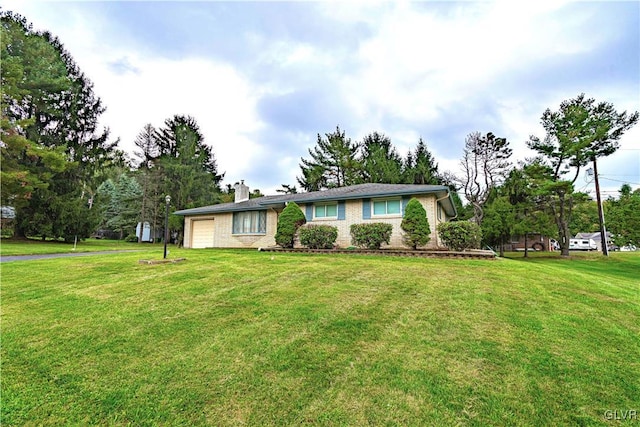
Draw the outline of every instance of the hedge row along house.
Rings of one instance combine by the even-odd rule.
[[[296,202],[305,214],[308,224],[322,224],[338,227],[337,247],[351,247],[350,225],[371,222],[382,222],[392,224],[393,232],[388,248],[404,248],[400,226],[406,205],[411,198],[417,198],[425,208],[432,232],[431,239],[426,248],[436,248],[441,246],[436,230],[439,223],[448,221],[457,215],[448,187],[439,185],[373,184],[363,184],[305,193],[268,196],[253,199],[249,199],[249,189],[243,181],[235,186],[235,202],[176,211],[175,215],[185,216],[184,247],[191,248],[255,248],[275,246],[278,217],[288,202]]]

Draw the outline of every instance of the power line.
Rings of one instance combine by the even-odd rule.
[[[603,179],[611,181],[624,183],[634,185],[640,185],[640,183],[635,183],[627,181],[618,180],[609,178],[602,176],[599,177],[602,179]]]

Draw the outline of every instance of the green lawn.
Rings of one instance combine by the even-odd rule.
[[[163,244],[157,244],[141,243],[143,244],[125,242],[124,240],[111,240],[89,239],[82,241],[78,241],[75,248],[73,243],[66,243],[59,241],[44,241],[33,239],[26,240],[0,239],[0,254],[3,256],[65,253],[78,252],[88,252],[112,250],[148,250],[153,247],[158,248],[162,252],[163,248]]]
[[[172,250],[171,257],[187,257],[181,264],[139,265],[140,258],[161,257],[159,251],[6,263],[2,265],[2,406],[2,425],[465,425],[616,425],[625,421],[607,421],[604,411],[640,410],[640,253],[615,253],[608,259],[592,254],[565,258],[498,259],[494,261],[419,259],[349,255],[336,256],[221,250]]]

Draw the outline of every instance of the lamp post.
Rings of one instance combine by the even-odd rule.
[[[167,243],[169,236],[168,221],[169,213],[169,209],[171,198],[168,194],[165,198],[166,204],[165,223],[164,250],[164,254],[163,258],[166,259],[167,255]]]

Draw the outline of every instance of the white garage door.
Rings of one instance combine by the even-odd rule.
[[[192,231],[192,248],[209,248],[213,247],[214,229],[214,220],[197,220],[192,222],[191,233]]]

